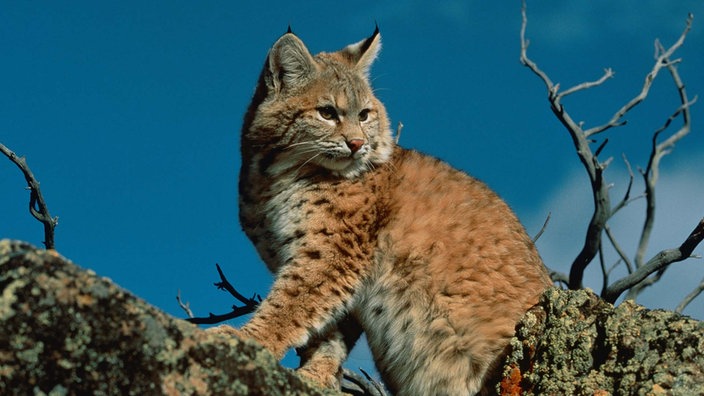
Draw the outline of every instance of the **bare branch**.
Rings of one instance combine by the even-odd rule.
[[[181,291],[179,290],[178,289],[176,298],[179,305],[184,311],[187,314],[188,318],[193,318],[194,316],[189,303],[184,303],[181,298]]]
[[[592,88],[603,84],[608,79],[613,77],[615,73],[611,68],[606,68],[602,77],[595,81],[589,82],[585,82],[577,85],[562,92],[557,95],[560,99],[566,96],[576,92]]]
[[[184,319],[187,321],[194,324],[215,324],[240,317],[251,313],[256,310],[257,303],[254,307],[248,306],[236,307],[238,306],[233,306],[231,312],[224,314],[218,315],[211,313],[206,317],[195,317]]]
[[[602,274],[602,291],[606,288],[609,283],[609,276],[611,271],[610,270],[606,268],[605,260],[603,252],[603,246],[600,246],[598,254],[599,256],[599,261]]]
[[[610,227],[606,224],[605,231],[607,237],[616,251],[620,258],[625,264],[628,270],[629,274],[633,272],[633,267],[628,257],[621,247],[617,242],[611,231]]]
[[[364,378],[360,375],[348,369],[343,369],[343,378],[342,389],[343,393],[348,394],[364,396],[388,396],[388,395],[383,386],[373,379],[370,375],[360,368],[360,372],[364,375]]]
[[[546,86],[551,109],[557,118],[567,130],[571,137],[577,153],[588,174],[592,187],[592,194],[594,205],[594,212],[588,226],[584,244],[580,252],[571,265],[569,277],[569,287],[574,290],[582,287],[583,274],[586,268],[596,255],[601,244],[601,235],[603,228],[611,213],[611,209],[608,186],[603,179],[603,171],[606,164],[600,163],[597,157],[593,154],[589,145],[590,141],[580,125],[572,119],[559,100],[563,97],[558,93],[560,85],[554,85],[550,78],[527,56],[528,42],[525,36],[527,24],[526,1],[522,3],[521,51],[521,62],[542,80]],[[567,91],[575,92],[594,85],[597,83],[585,83]]]
[[[533,237],[532,242],[536,244],[537,241],[542,235],[545,231],[548,225],[551,218],[551,212],[549,212],[541,228],[535,236]]]
[[[690,257],[693,251],[704,238],[704,218],[702,218],[694,229],[683,243],[677,248],[664,250],[658,253],[645,264],[627,276],[613,283],[602,292],[602,298],[612,303],[625,291],[644,280],[647,276],[662,270],[672,263],[684,260]]]
[[[193,317],[191,314],[186,320],[195,324],[214,324],[229,320],[254,312],[262,301],[261,297],[257,293],[251,298],[246,298],[235,289],[226,278],[223,272],[218,264],[216,264],[216,268],[219,274],[221,281],[213,284],[219,289],[228,291],[231,295],[244,304],[244,306],[239,307],[233,305],[231,312],[225,314],[217,315],[209,313],[208,317]]]
[[[648,247],[655,219],[655,187],[659,177],[659,165],[662,158],[671,152],[675,144],[689,133],[691,129],[691,119],[690,108],[696,102],[696,98],[689,100],[683,83],[675,65],[668,58],[664,58],[671,76],[679,94],[681,104],[665,122],[662,127],[655,131],[652,138],[651,151],[647,167],[641,172],[645,183],[646,215],[635,257],[636,269],[644,265],[644,257]],[[654,278],[649,278],[640,284],[636,285],[628,291],[627,298],[633,299],[648,286],[657,282],[666,269],[662,268]],[[667,130],[677,117],[682,117],[682,124],[680,128],[663,141],[658,143],[659,136]],[[687,26],[687,30],[691,23],[691,14]]]
[[[551,282],[557,283],[565,287],[569,287],[569,279],[567,275],[567,274],[546,267],[547,269],[551,280],[553,281]]]
[[[704,291],[704,279],[702,279],[698,286],[689,293],[678,305],[675,309],[675,312],[682,313],[685,308],[697,297]]]
[[[573,289],[581,288],[585,269],[601,251],[601,238],[607,222],[614,214],[629,203],[633,178],[633,174],[629,163],[624,159],[629,169],[630,179],[625,196],[615,207],[611,207],[608,185],[603,178],[603,173],[611,159],[601,162],[597,158],[609,140],[605,139],[593,153],[589,144],[593,141],[589,137],[613,127],[625,124],[623,116],[646,98],[653,82],[662,68],[667,67],[673,77],[680,93],[682,105],[660,130],[665,130],[675,118],[681,114],[684,119],[684,127],[661,144],[655,144],[659,131],[654,138],[652,164],[644,174],[647,186],[645,196],[648,201],[648,209],[639,251],[644,252],[647,246],[654,217],[654,183],[657,179],[658,162],[661,157],[669,152],[671,146],[689,131],[689,108],[693,101],[689,101],[676,69],[677,60],[671,61],[672,54],[683,45],[685,38],[691,27],[692,15],[688,17],[685,29],[675,44],[666,49],[656,40],[655,47],[655,62],[651,71],[647,74],[640,92],[626,104],[620,108],[606,124],[586,130],[582,129],[582,123],[576,124],[561,103],[561,99],[567,95],[603,84],[614,72],[610,69],[606,69],[605,74],[598,80],[579,84],[572,88],[559,93],[559,84],[554,84],[546,74],[534,62],[529,59],[527,54],[528,42],[525,35],[527,26],[526,1],[522,3],[521,49],[521,62],[542,80],[548,90],[548,98],[553,112],[570,134],[577,153],[588,174],[591,183],[594,211],[589,223],[583,247],[571,265],[569,277],[569,287]],[[612,244],[628,267],[630,276],[637,272],[615,240],[611,232],[607,232]],[[601,264],[605,282],[608,282],[608,272],[601,255]],[[635,268],[642,267],[642,254],[635,259]],[[658,271],[658,276],[662,275],[664,268]],[[650,271],[645,277],[649,275],[656,271]],[[606,283],[604,292],[608,291]]]
[[[612,217],[620,210],[631,202],[637,199],[644,198],[644,194],[630,199],[630,195],[634,179],[634,174],[631,166],[625,154],[622,154],[622,157],[627,168],[629,175],[629,180],[625,194],[621,201],[613,207],[610,217]]]
[[[615,113],[607,123],[590,129],[585,132],[587,137],[607,130],[613,127],[625,124],[621,119],[626,113],[639,104],[646,98],[652,85],[660,70],[664,67],[674,67],[670,59],[673,53],[681,47],[691,27],[693,15],[689,14],[684,31],[676,42],[670,48],[664,49],[657,40],[655,46],[656,46],[655,63],[651,71],[646,76],[640,93],[633,98]]]
[[[49,211],[40,189],[40,184],[35,178],[24,157],[19,157],[11,150],[2,144],[0,144],[0,152],[7,156],[11,161],[17,165],[22,172],[28,185],[30,192],[29,210],[33,217],[34,217],[44,225],[44,242],[46,249],[52,250],[55,249],[54,236],[54,229],[58,223],[58,217],[51,218]]]
[[[395,140],[395,142],[397,145],[400,139],[402,130],[404,125],[399,121],[397,125]]]
[[[257,293],[251,298],[248,299],[238,292],[237,291],[226,278],[224,274],[219,265],[216,262],[216,268],[221,279],[221,281],[214,284],[219,290],[224,290],[228,291],[231,295],[241,302],[247,305],[254,305],[258,304],[257,299],[261,302],[261,298]]]
[[[522,14],[522,24],[520,33],[521,47],[521,53],[520,60],[522,64],[534,72],[545,84],[549,92],[553,95],[553,91],[556,91],[555,86],[547,75],[541,70],[538,67],[535,63],[528,58],[527,53],[529,42],[526,38],[525,35],[527,27],[527,7],[526,0],[523,0],[521,12]]]

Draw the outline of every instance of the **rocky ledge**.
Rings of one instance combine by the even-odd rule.
[[[281,367],[269,353],[253,343],[207,333],[183,320],[169,316],[106,279],[79,267],[52,251],[46,251],[22,242],[0,240],[0,394],[71,395],[77,394],[164,395],[198,394],[265,395],[318,395],[338,393],[319,389],[303,381],[291,370]],[[704,395],[704,323],[667,311],[648,310],[629,301],[615,308],[588,291],[565,291],[551,288],[542,297],[540,303],[529,311],[518,325],[500,378],[496,382],[497,393],[504,395]]]

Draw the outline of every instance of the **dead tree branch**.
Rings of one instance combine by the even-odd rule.
[[[685,87],[674,63],[667,58],[661,60],[667,63],[668,69],[679,94],[681,105],[665,122],[662,127],[655,131],[652,138],[651,151],[646,169],[641,172],[645,185],[646,209],[646,216],[635,257],[635,265],[638,270],[645,265],[644,259],[649,243],[654,223],[655,213],[655,189],[659,176],[659,167],[661,159],[672,151],[675,144],[691,131],[691,118],[690,109],[697,99],[696,95],[692,100],[688,99]],[[657,274],[646,279],[628,290],[627,298],[634,299],[646,288],[659,280],[668,267],[662,267]],[[658,143],[659,136],[666,131],[676,118],[682,118],[682,124],[680,128],[664,140]],[[660,53],[666,52],[660,43],[656,41],[656,50]],[[690,29],[692,15],[690,15],[685,33]]]
[[[657,76],[662,67],[671,67],[673,64],[670,59],[674,52],[682,46],[691,26],[693,15],[689,13],[685,29],[677,41],[671,47],[666,50],[663,47],[661,52],[659,49],[659,42],[656,41],[656,60],[654,66],[646,76],[640,93],[633,98],[615,113],[607,123],[590,129],[585,132],[588,137],[605,131],[615,126],[625,125],[625,121],[621,119],[626,113],[646,99],[653,82]]]
[[[653,227],[655,208],[655,187],[658,179],[660,159],[672,151],[675,143],[688,134],[691,128],[690,108],[697,99],[689,100],[676,66],[681,60],[671,58],[683,44],[692,24],[693,16],[689,14],[683,32],[672,46],[665,48],[659,41],[655,42],[655,63],[645,78],[640,92],[615,112],[606,123],[585,130],[582,123],[575,123],[561,101],[565,96],[601,85],[615,74],[608,67],[601,78],[594,81],[582,83],[563,91],[527,55],[529,43],[525,36],[527,25],[526,2],[523,0],[521,34],[521,62],[533,72],[546,86],[551,110],[571,136],[576,152],[588,175],[591,185],[594,210],[587,229],[584,245],[571,265],[568,284],[571,289],[581,288],[585,269],[599,255],[604,283],[601,296],[613,303],[624,291],[629,290],[628,298],[634,298],[644,288],[660,279],[669,264],[686,259],[701,240],[700,225],[695,229],[687,240],[679,248],[664,250],[646,262],[644,260]],[[653,135],[651,152],[647,167],[641,172],[645,185],[646,210],[644,223],[634,261],[630,261],[606,224],[616,213],[632,201],[630,197],[633,180],[633,174],[630,165],[624,156],[630,177],[626,193],[618,203],[612,207],[609,193],[610,185],[605,182],[603,174],[612,159],[601,161],[597,159],[609,140],[605,138],[593,152],[590,146],[593,136],[626,123],[623,117],[646,98],[655,79],[664,67],[668,70],[679,93],[681,105]],[[621,260],[609,268],[604,261],[602,239],[605,233]],[[614,267],[622,261],[627,267],[629,275],[609,285],[609,276]],[[681,119],[682,125],[678,130],[659,143],[660,138],[676,119]]]
[[[527,52],[529,43],[525,36],[527,25],[526,3],[524,0],[522,8],[521,47],[521,62],[542,80],[548,90],[548,98],[552,111],[570,134],[577,153],[589,177],[592,188],[592,196],[595,209],[587,229],[587,233],[584,244],[580,252],[571,265],[568,284],[571,289],[581,288],[584,271],[599,251],[601,244],[601,235],[607,220],[611,214],[611,208],[608,184],[603,181],[603,173],[608,163],[600,162],[589,146],[591,142],[580,124],[574,121],[564,107],[560,100],[566,95],[559,92],[559,84],[554,84],[547,74],[540,69],[528,56]],[[568,94],[599,85],[612,76],[613,72],[608,69],[603,77],[593,82],[578,85],[565,91]],[[597,151],[601,151],[602,145]]]
[[[684,242],[678,248],[662,250],[641,267],[637,270],[621,279],[608,286],[602,294],[602,298],[610,302],[615,302],[622,293],[642,281],[648,276],[661,270],[671,264],[691,257],[693,251],[704,238],[704,217],[700,221]]]
[[[179,289],[176,297],[178,305],[184,310],[184,312],[187,314],[188,318],[192,318],[195,316],[190,308],[190,304],[186,302],[186,303],[183,302],[181,298],[181,293]]]
[[[534,243],[542,236],[546,229],[550,221],[551,217],[551,212],[549,212],[541,228],[532,239],[533,244]]]
[[[58,223],[58,217],[51,217],[49,211],[40,189],[40,184],[34,176],[24,157],[20,157],[4,145],[0,143],[0,151],[12,161],[22,172],[28,185],[30,192],[29,210],[32,216],[43,224],[44,228],[44,244],[46,248],[51,250],[55,249],[54,234],[54,229]]]
[[[685,308],[697,297],[704,291],[704,279],[702,279],[698,286],[691,291],[678,305],[675,309],[675,312],[682,313]]]
[[[363,396],[387,396],[388,394],[383,386],[362,369],[359,369],[363,376],[348,369],[343,369],[343,378],[342,389],[343,393],[352,395]]]
[[[194,317],[188,306],[181,303],[180,293],[176,296],[181,308],[185,311],[188,316],[187,321],[196,324],[216,324],[224,321],[233,319],[254,312],[262,300],[260,295],[256,294],[250,298],[245,297],[235,289],[225,276],[219,265],[220,264],[216,264],[216,268],[220,277],[221,281],[213,284],[220,290],[225,290],[244,305],[240,306],[233,305],[231,312],[224,314],[218,315],[211,313],[206,317]]]

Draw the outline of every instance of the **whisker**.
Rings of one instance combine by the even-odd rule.
[[[287,145],[287,148],[305,144],[314,144],[320,142],[317,140],[313,140],[315,141],[305,141],[294,143]]]
[[[286,150],[302,145],[316,145],[320,144],[321,140],[319,138],[318,140],[304,141],[290,144],[283,148]]]
[[[303,167],[311,161],[324,153],[320,152],[318,153],[307,160],[300,165],[294,172],[294,178],[298,176],[298,174]]]

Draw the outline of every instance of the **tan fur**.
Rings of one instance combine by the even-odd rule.
[[[399,395],[466,395],[478,393],[514,332],[515,323],[551,282],[531,241],[509,207],[484,184],[434,158],[395,146],[384,107],[370,89],[367,74],[381,44],[377,32],[371,37],[335,53],[312,56],[298,38],[289,32],[275,43],[268,56],[242,130],[242,167],[240,177],[240,215],[243,228],[276,278],[269,295],[249,322],[239,330],[220,329],[255,339],[280,358],[290,347],[301,347],[301,373],[329,387],[339,387],[340,366],[363,329],[367,337],[378,368],[390,390]]]

